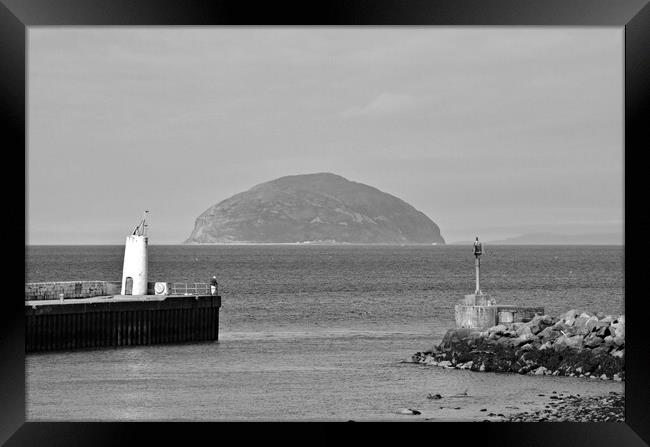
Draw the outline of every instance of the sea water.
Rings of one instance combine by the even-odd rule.
[[[554,391],[587,395],[622,390],[621,383],[591,379],[472,372],[407,363],[403,360],[439,342],[447,329],[454,327],[454,303],[474,289],[474,260],[471,246],[254,245],[149,246],[149,281],[207,282],[216,274],[222,299],[219,342],[50,353],[26,355],[27,420],[483,420],[489,412],[505,414],[544,405],[538,395]],[[487,246],[481,265],[481,289],[502,304],[541,306],[553,316],[570,309],[623,314],[623,246]],[[29,246],[26,253],[26,281],[103,280],[120,281],[124,247],[120,246]],[[417,408],[423,415],[415,417],[396,414],[400,408]],[[444,395],[442,400],[426,399],[429,393]]]

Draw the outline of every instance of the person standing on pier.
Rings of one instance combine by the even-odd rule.
[[[217,295],[218,285],[217,279],[216,276],[213,276],[210,282],[210,287],[211,295]]]

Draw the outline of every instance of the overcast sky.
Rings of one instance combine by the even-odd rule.
[[[189,237],[196,217],[210,206],[254,185],[286,175],[330,171],[400,197],[436,221],[446,241],[470,240],[478,234],[486,241],[538,230],[565,233],[623,231],[623,28],[482,27],[261,28],[44,28],[28,28],[28,119],[27,214],[29,244],[122,243],[146,209],[150,209],[150,243],[177,243]]]

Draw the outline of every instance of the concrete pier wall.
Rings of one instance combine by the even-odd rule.
[[[471,305],[459,304],[455,306],[455,312],[456,328],[485,329],[499,324],[506,323],[527,322],[533,319],[534,315],[544,315],[544,307],[525,307],[505,305]]]
[[[497,308],[497,324],[527,322],[533,319],[535,315],[544,315],[544,307],[523,307],[515,306],[499,305]]]
[[[105,281],[64,281],[60,282],[37,282],[25,284],[25,301],[40,300],[59,300],[62,293],[65,298],[87,298],[99,296],[103,296],[116,295],[120,293],[121,284],[119,281],[115,282]]]
[[[56,303],[38,304],[26,302],[25,308],[26,318],[26,352],[36,352],[90,348],[129,346],[218,340],[220,297],[216,296],[147,296],[140,298],[87,299]]]
[[[119,295],[121,291],[121,282],[117,281],[63,281],[61,282],[37,282],[25,284],[25,301],[44,300],[59,300],[63,294],[63,299],[69,299],[90,298],[94,297]],[[148,281],[146,295],[155,295],[155,281]],[[172,283],[166,283],[170,291],[172,287]]]

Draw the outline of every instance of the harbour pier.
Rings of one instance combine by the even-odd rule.
[[[213,283],[177,283],[148,281],[148,243],[146,218],[148,211],[144,211],[144,217],[126,239],[122,281],[74,281],[25,283],[25,352],[34,352],[193,342],[218,340],[220,297],[215,278]]]
[[[26,333],[25,346],[26,352],[34,352],[180,343],[218,340],[221,297],[207,293],[208,284],[182,288],[189,291],[175,294],[98,296],[77,298],[69,297],[54,299],[50,296],[41,294],[42,299],[29,299],[37,296],[27,294],[25,303]],[[38,284],[26,284],[26,289],[38,289]],[[77,282],[79,290],[85,282]],[[47,283],[56,289],[56,283]]]

